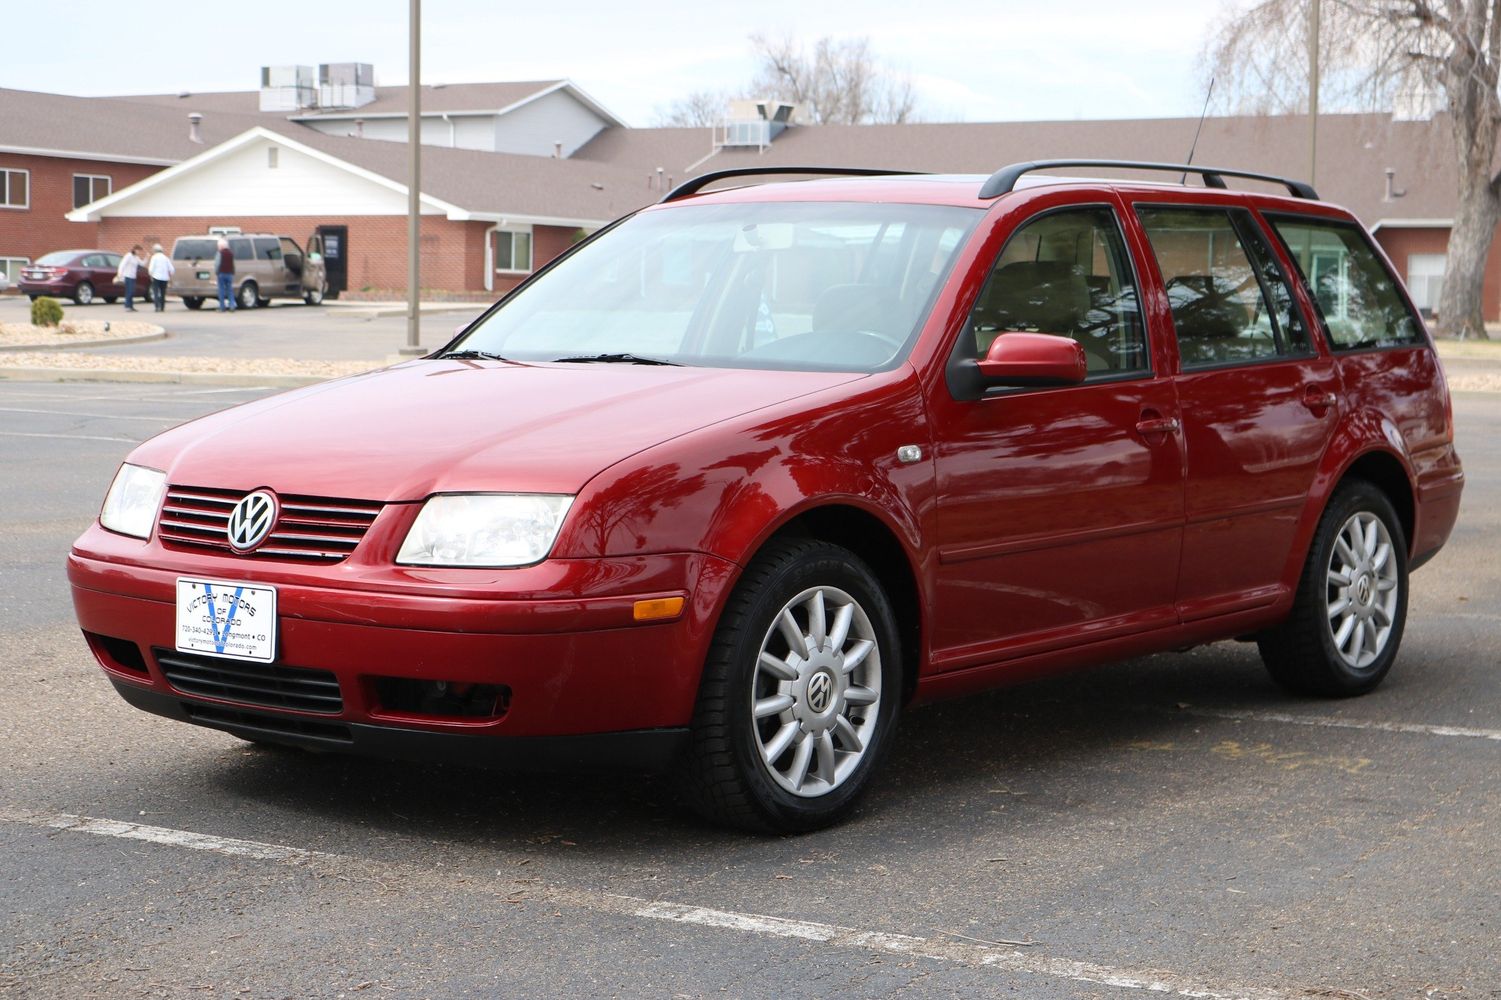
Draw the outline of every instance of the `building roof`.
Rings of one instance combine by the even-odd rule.
[[[1187,157],[1198,123],[1197,118],[1099,121],[800,126],[787,129],[763,152],[754,148],[713,150],[710,128],[605,129],[577,151],[572,159],[606,163],[645,175],[660,167],[673,182],[716,169],[757,165],[867,166],[952,173],[989,173],[1009,163],[1046,158],[1098,158],[1178,161]],[[1319,122],[1319,167],[1315,185],[1321,197],[1351,209],[1370,227],[1384,220],[1446,220],[1452,217],[1457,188],[1448,121],[1443,115],[1424,121],[1398,121],[1388,114],[1321,115]],[[1306,116],[1206,118],[1193,162],[1307,179],[1308,128]],[[1386,168],[1395,169],[1395,189],[1406,194],[1386,201]]]

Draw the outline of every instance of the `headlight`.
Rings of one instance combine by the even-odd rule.
[[[102,525],[109,530],[143,539],[149,538],[154,520],[165,492],[166,476],[165,472],[129,464],[122,464],[107,494],[99,518]]]
[[[540,494],[451,494],[434,496],[427,501],[403,543],[395,561],[407,565],[501,567],[523,566],[541,561],[551,549],[573,496]]]

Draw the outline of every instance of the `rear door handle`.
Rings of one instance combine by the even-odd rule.
[[[1302,399],[1304,405],[1317,415],[1322,415],[1337,405],[1338,399],[1334,393],[1316,386],[1310,385],[1305,389]]]

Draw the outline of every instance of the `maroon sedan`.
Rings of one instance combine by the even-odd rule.
[[[34,300],[44,295],[55,298],[70,298],[80,305],[88,305],[99,297],[107,303],[114,303],[117,297],[124,295],[124,289],[116,276],[122,254],[95,249],[55,251],[20,269],[19,290]]]
[[[1455,523],[1463,481],[1446,385],[1429,336],[1389,263],[1358,221],[1299,182],[1206,167],[1132,166],[1195,175],[1204,186],[1036,176],[1058,162],[1019,164],[986,176],[854,176],[706,191],[703,185],[759,170],[702,177],[568,251],[430,357],[256,401],[170,430],[133,450],[68,560],[75,609],[90,648],[118,692],[137,708],[253,741],[377,755],[563,769],[583,763],[674,768],[690,804],[716,821],[765,831],[811,829],[847,815],[879,766],[905,705],[1079,666],[1232,638],[1254,639],[1272,680],[1290,691],[1343,697],[1373,690],[1395,663],[1408,608],[1409,572],[1436,555]],[[1285,195],[1226,189],[1232,175],[1281,184]]]

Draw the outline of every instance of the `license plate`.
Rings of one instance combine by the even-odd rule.
[[[277,617],[275,588],[230,581],[177,578],[176,647],[178,651],[267,663],[275,659]]]
[[[204,271],[198,271],[196,274],[196,280],[211,280],[212,276],[210,272]]]

